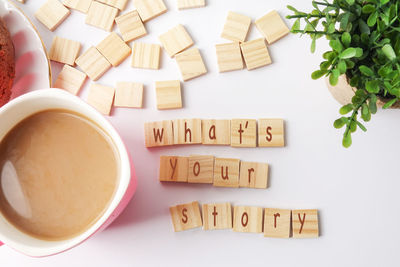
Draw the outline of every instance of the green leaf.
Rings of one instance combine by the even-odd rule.
[[[367,25],[370,27],[373,27],[376,23],[378,15],[378,12],[373,12],[375,13],[372,13],[369,17],[367,21]]]
[[[298,10],[292,6],[291,5],[287,5],[287,8],[292,11],[294,12],[298,12]]]
[[[390,1],[391,0],[380,0],[381,5],[384,5]]]
[[[346,0],[346,1],[349,5],[353,5],[355,2],[355,0]]]
[[[358,21],[359,27],[361,33],[364,33],[369,35],[370,33],[370,29],[368,25],[367,25],[363,19],[359,19]]]
[[[343,127],[347,122],[347,118],[343,117],[340,118],[334,121],[334,128],[339,129]]]
[[[331,40],[329,43],[329,44],[333,50],[339,52],[339,53],[343,51],[343,47],[340,41],[338,40]]]
[[[397,98],[393,98],[395,99],[392,99],[386,103],[385,104],[382,108],[385,109],[389,108],[394,104],[396,103],[398,99]]]
[[[352,144],[352,140],[351,135],[352,134],[348,133],[347,134],[343,136],[342,145],[346,148],[350,147]]]
[[[357,128],[357,124],[355,120],[353,120],[350,122],[349,129],[350,127],[350,132],[352,133],[356,132]]]
[[[314,71],[311,75],[311,77],[314,81],[315,80],[320,78],[327,73],[327,70],[318,70]]]
[[[370,77],[374,76],[374,74],[373,70],[368,67],[364,65],[363,65],[359,66],[359,68],[360,72],[366,76]]]
[[[359,128],[365,132],[367,131],[366,127],[358,121],[356,121],[357,124]]]
[[[310,49],[311,53],[314,53],[316,48],[316,40],[315,36],[312,40],[311,47]]]
[[[340,74],[344,74],[345,73],[347,69],[346,62],[344,60],[340,60],[337,66],[338,71],[339,69]]]
[[[300,18],[296,20],[293,25],[291,29],[291,31],[295,31],[300,30]]]
[[[370,96],[369,105],[370,112],[373,114],[376,114],[377,110],[377,104],[376,106],[377,99],[376,94],[375,96],[374,94]]]
[[[352,13],[348,12],[345,12],[347,13],[344,13],[340,21],[340,29],[341,29],[345,30],[347,27],[349,21],[350,15]]]
[[[364,5],[362,9],[362,12],[365,14],[369,14],[373,12],[375,12],[376,9],[375,8],[372,4],[366,4],[368,5]]]
[[[343,115],[347,114],[352,111],[353,111],[354,107],[353,104],[349,104],[342,106],[339,111],[340,114]]]
[[[356,53],[355,57],[359,58],[360,57],[363,55],[363,49],[361,48],[356,48]]]
[[[362,106],[361,111],[361,116],[363,120],[367,122],[370,121],[371,117],[371,113],[367,104],[365,102]]]
[[[385,44],[382,48],[382,50],[385,55],[388,59],[392,61],[396,59],[396,55],[394,51],[392,46],[389,44]]]
[[[329,81],[331,85],[335,86],[338,82],[338,80],[340,73],[338,69],[334,69],[334,71],[333,69],[329,77]]]
[[[339,58],[344,59],[346,59],[351,58],[356,56],[356,49],[351,47],[344,50],[344,51],[339,54]]]
[[[345,47],[349,47],[351,43],[351,37],[350,33],[346,32],[344,32],[341,37],[341,40],[343,44]]]
[[[366,86],[366,90],[370,93],[379,93],[380,90],[379,85],[379,81],[377,80],[370,80],[365,83]]]

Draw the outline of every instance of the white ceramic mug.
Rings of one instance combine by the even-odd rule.
[[[113,199],[104,213],[89,229],[74,238],[62,241],[48,241],[37,239],[22,232],[10,223],[0,214],[0,244],[4,244],[24,254],[35,257],[41,257],[56,254],[67,250],[83,242],[96,233],[106,228],[122,211],[126,206],[136,190],[136,179],[133,166],[128,153],[123,142],[117,132],[109,122],[98,112],[79,98],[59,89],[44,89],[25,94],[9,102],[0,109],[0,141],[17,124],[24,119],[38,112],[51,109],[59,109],[68,110],[80,114],[98,124],[112,139],[116,147],[120,160],[120,175],[118,185],[115,193]]]

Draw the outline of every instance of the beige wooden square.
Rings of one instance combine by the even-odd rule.
[[[233,225],[233,231],[237,232],[254,233],[262,233],[263,223],[263,208],[259,207],[241,206],[234,206]]]
[[[281,147],[285,146],[285,141],[284,124],[284,120],[282,119],[259,119],[258,122],[258,142],[260,147]]]
[[[214,164],[214,178],[213,185],[219,187],[235,187],[235,188],[239,187],[239,178],[240,160],[238,159],[220,158],[216,158]]]
[[[221,37],[235,42],[244,42],[246,39],[249,29],[251,22],[251,18],[234,12],[229,11],[223,30]]]
[[[266,39],[269,44],[271,44],[276,41],[287,35],[290,31],[289,29],[280,16],[277,11],[273,10],[255,21],[255,24],[257,28]]]
[[[203,60],[199,51],[197,48],[191,48],[191,49],[183,51],[175,56],[176,60],[184,81],[187,81],[193,78],[195,78],[204,74],[208,72],[204,64]]]
[[[291,210],[283,209],[265,208],[264,225],[264,237],[285,238],[290,238],[291,220]]]
[[[178,119],[173,121],[174,143],[175,144],[201,144],[201,119]]]
[[[205,0],[177,0],[178,9],[180,10],[184,9],[195,8],[204,7],[206,5]]]
[[[118,9],[114,7],[95,1],[92,1],[92,2],[88,11],[85,23],[107,31],[111,32],[113,27],[114,21],[118,13]]]
[[[101,54],[115,67],[122,63],[130,54],[131,53],[131,49],[115,32],[111,32],[102,42],[100,42],[96,47]]]
[[[214,203],[210,204],[202,204],[203,224],[203,230],[215,230],[228,229],[232,229],[232,209],[230,203]]]
[[[77,95],[79,92],[86,79],[87,75],[84,73],[68,65],[64,65],[63,69],[61,70],[53,87],[63,89],[75,95]]]
[[[217,44],[216,47],[216,51],[219,70],[219,72],[224,72],[243,69],[244,65],[243,64],[243,60],[240,47],[240,44],[236,42],[237,43],[233,43]]]
[[[144,127],[145,131],[145,143],[146,147],[157,147],[162,146],[173,145],[174,143],[173,132],[172,121],[170,120],[165,120],[163,121],[153,122],[149,122],[145,123]]]
[[[80,42],[75,41],[55,36],[53,40],[49,55],[50,60],[66,64],[73,66],[75,65],[75,61],[79,53],[81,46]]]
[[[134,42],[132,46],[132,59],[131,66],[135,68],[155,69],[159,69],[160,61],[160,52],[161,48],[158,44],[153,44]]]
[[[242,187],[254,188],[263,189],[267,188],[268,180],[268,175],[269,167],[267,163],[247,162],[241,161],[240,167],[240,171],[239,186]]]
[[[88,50],[76,59],[76,64],[94,81],[98,80],[106,71],[110,69],[111,65],[103,55],[94,47],[90,47]]]
[[[55,30],[70,14],[70,12],[68,8],[67,8],[61,3],[57,0],[48,0],[36,11],[35,16],[36,18],[51,31]]]
[[[178,80],[172,80],[170,81],[158,81],[155,83],[156,91],[157,105],[157,109],[161,110],[168,109],[177,109],[182,108],[181,88],[180,81]]]
[[[92,0],[63,0],[63,4],[68,7],[75,10],[79,11],[86,14],[88,11],[91,4]]]
[[[159,180],[161,181],[168,182],[188,182],[188,175],[189,165],[188,157],[170,156],[161,156],[160,159]]]
[[[129,82],[117,82],[116,89],[114,105],[118,107],[143,108],[143,84],[141,83]]]
[[[163,0],[133,0],[134,5],[138,11],[141,18],[143,22],[145,22],[162,14],[166,12],[167,10]]]
[[[119,9],[120,10],[124,10],[128,1],[129,0],[96,0],[98,1],[108,5]]]
[[[113,103],[115,91],[116,90],[112,87],[106,86],[98,84],[92,84],[90,87],[87,99],[88,104],[89,104],[95,108],[100,112],[105,115],[110,115],[111,109]]]
[[[230,120],[218,120],[210,119],[208,120],[202,120],[202,144],[207,145],[230,145],[231,135],[230,124]]]
[[[192,39],[191,37],[183,25],[180,24],[176,26],[169,30],[165,33],[159,36],[159,39],[164,48],[169,56],[172,57],[178,53],[186,49],[194,44]]]
[[[259,38],[261,39],[258,39],[242,43],[241,46],[242,53],[248,70],[252,70],[260,67],[268,65],[272,63],[264,38]]]
[[[314,209],[310,209],[308,210],[292,210],[292,220],[293,234],[293,238],[317,238],[319,235],[319,229],[318,224],[319,226],[318,217],[318,210]]]
[[[189,157],[189,165],[188,182],[191,183],[203,183],[212,184],[213,182],[214,159],[214,156],[210,156],[206,155],[207,156],[199,155],[193,155]]]
[[[124,41],[127,42],[134,40],[146,35],[147,33],[146,29],[140,17],[138,12],[135,10],[132,11],[122,15],[115,18],[115,21],[118,27]]]
[[[256,147],[257,145],[257,121],[252,119],[232,119],[231,122],[231,146],[234,147]]]
[[[170,208],[170,213],[175,233],[177,232],[200,227],[202,226],[202,221],[199,204],[197,201],[191,203],[179,205]]]

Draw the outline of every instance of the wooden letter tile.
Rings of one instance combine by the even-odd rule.
[[[127,0],[96,0],[98,1],[108,5],[119,9],[120,10],[124,10],[127,2],[129,1]]]
[[[133,3],[139,13],[140,16],[143,22],[145,22],[166,12],[168,10],[167,9],[163,1],[164,0],[133,0]]]
[[[115,20],[123,39],[125,42],[129,42],[136,39],[141,37],[147,34],[146,28],[145,27],[137,11],[135,10],[117,17]]]
[[[240,173],[239,186],[242,187],[254,188],[263,189],[267,188],[268,180],[268,164],[264,163],[251,162],[247,162],[241,161],[240,168]]]
[[[129,82],[118,82],[116,86],[115,100],[114,105],[117,107],[119,107],[142,108],[143,104],[142,105],[143,99],[143,84],[141,83]]]
[[[115,67],[117,66],[130,55],[131,51],[131,49],[116,33],[112,32],[103,41],[99,43],[96,47],[101,54]]]
[[[258,39],[242,43],[241,46],[242,53],[248,70],[252,70],[260,67],[268,65],[272,63],[264,38],[259,38],[261,39]]]
[[[230,203],[216,203],[212,204],[202,204],[203,220],[203,230],[215,230],[228,229],[232,229],[232,209]]]
[[[105,115],[109,115],[110,113],[114,98],[115,90],[115,89],[111,87],[98,84],[92,84],[90,88],[87,100],[88,104],[92,105],[95,108],[100,112]]]
[[[191,49],[183,51],[175,56],[176,60],[184,81],[187,81],[191,79],[202,75],[208,72],[205,66],[199,50],[196,48],[191,48]]]
[[[118,9],[96,1],[92,1],[92,2],[88,11],[85,23],[96,27],[110,32],[112,29],[114,22],[114,20],[118,13]]]
[[[181,88],[180,81],[178,80],[173,80],[171,81],[157,81],[155,84],[156,89],[157,105],[157,109],[161,110],[166,109],[177,109],[182,108]]]
[[[180,24],[179,24],[165,33],[159,36],[159,39],[167,53],[170,57],[172,57],[176,54],[184,50],[193,45],[193,41],[192,39],[186,30],[185,27]]]
[[[290,238],[291,216],[291,210],[281,209],[265,208],[264,227],[264,237],[285,238]]]
[[[204,7],[205,5],[205,0],[177,0],[178,9],[180,10],[184,9],[195,8]]]
[[[194,155],[189,157],[189,165],[188,182],[191,183],[205,183],[212,184],[213,182],[214,160],[214,156],[206,156]]]
[[[216,51],[219,70],[219,72],[224,72],[243,69],[243,61],[241,52],[240,45],[239,43],[227,43],[223,44],[217,44],[216,47]]]
[[[94,81],[98,80],[111,66],[111,65],[107,60],[95,47],[91,47],[84,53],[75,60],[76,64]]]
[[[159,181],[172,182],[188,182],[188,174],[189,164],[188,157],[170,156],[162,156],[161,155],[160,160]]]
[[[86,79],[87,75],[84,73],[68,65],[64,65],[63,69],[60,72],[54,85],[55,88],[58,88],[63,89],[75,95],[77,95],[79,92]]]
[[[149,122],[145,123],[144,127],[145,129],[145,143],[146,147],[154,147],[172,145],[174,144],[172,121],[170,120],[165,120],[163,121],[153,122]]]
[[[53,40],[49,55],[50,60],[66,64],[73,66],[75,65],[75,61],[79,53],[81,46],[80,42],[75,41],[55,36]]]
[[[256,147],[257,141],[257,121],[252,119],[232,119],[231,124],[231,146],[234,147]]]
[[[237,13],[231,12],[229,12],[222,32],[221,37],[235,42],[244,42],[246,39],[251,22],[251,18]]]
[[[231,136],[230,137],[231,132],[230,127],[231,127],[230,122],[230,120],[215,120],[211,119],[209,120],[202,120],[202,144],[207,145],[229,145],[231,144],[230,140]]]
[[[160,57],[160,46],[156,44],[150,44],[144,43],[134,42],[132,48],[132,59],[131,66],[135,68],[158,69],[159,69]]]
[[[63,4],[68,7],[75,10],[79,11],[86,14],[88,11],[91,4],[92,0],[63,0]]]
[[[201,144],[202,135],[201,132],[201,119],[178,119],[173,121],[174,143],[175,144]]]
[[[312,210],[292,210],[292,220],[293,234],[293,238],[315,238],[319,236],[318,217],[318,210],[314,209],[310,209]]]
[[[36,11],[35,16],[36,18],[51,31],[55,30],[70,14],[70,12],[68,8],[67,8],[61,3],[57,0],[48,0]]]
[[[200,227],[202,226],[202,221],[199,204],[198,202],[193,202],[186,204],[178,205],[170,208],[170,213],[175,232],[177,232]]]
[[[285,145],[284,136],[284,121],[281,119],[259,119],[258,124],[258,138],[259,146],[262,147],[282,147]]]
[[[217,158],[215,159],[214,170],[214,180],[213,185],[219,187],[235,187],[235,188],[239,187],[239,179],[240,161],[239,159]]]
[[[256,27],[267,40],[268,43],[270,44],[274,42],[287,35],[290,31],[276,10],[272,11],[260,18],[255,21]]]
[[[233,226],[233,231],[237,232],[256,233],[262,233],[263,213],[263,208],[259,207],[237,206],[234,207]]]

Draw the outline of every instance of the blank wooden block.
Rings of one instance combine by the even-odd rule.
[[[292,220],[293,234],[293,238],[315,238],[319,236],[318,217],[318,210],[314,209],[310,209],[306,210],[292,210]]]
[[[223,44],[217,44],[216,47],[216,51],[219,70],[219,72],[224,72],[243,69],[243,61],[241,52],[240,45],[239,43],[227,43]]]
[[[108,5],[119,9],[120,10],[124,10],[126,5],[128,1],[129,0],[96,0],[98,1]]]
[[[89,92],[87,100],[88,104],[89,104],[95,108],[100,112],[105,115],[110,115],[110,113],[114,98],[115,90],[113,87],[106,86],[98,84],[92,84],[89,90]]]
[[[180,53],[175,56],[176,60],[184,81],[187,81],[191,79],[202,75],[208,72],[204,64],[203,60],[199,51],[197,48],[191,48]]]
[[[268,65],[272,63],[264,38],[259,38],[261,39],[258,39],[242,43],[241,46],[242,53],[248,70],[252,70],[260,67]]]
[[[230,145],[231,138],[230,121],[231,120],[217,120],[211,119],[209,120],[202,120],[202,144],[207,145]]]
[[[195,8],[204,7],[205,5],[205,0],[177,0],[178,9],[180,10],[184,9]]]
[[[239,186],[242,187],[254,188],[263,189],[267,188],[268,180],[268,173],[269,167],[267,163],[247,162],[241,161],[240,167],[240,171]]]
[[[168,109],[177,109],[182,108],[181,88],[180,81],[178,80],[173,80],[171,81],[158,81],[155,83],[156,91],[157,105],[157,109],[161,110]]]
[[[259,119],[258,122],[258,142],[260,147],[281,147],[285,146],[284,135],[284,120],[282,119]]]
[[[131,49],[116,33],[112,32],[101,42],[96,46],[96,47],[101,54],[115,67],[122,63],[130,54],[131,53]]]
[[[270,44],[278,40],[287,35],[290,31],[280,16],[277,12],[278,11],[273,10],[255,21],[255,24],[257,28],[266,39],[269,44]]]
[[[129,42],[136,39],[141,37],[147,34],[146,28],[140,18],[139,13],[135,10],[134,10],[130,12],[122,15],[115,18],[115,21],[118,27],[123,39],[125,42]]]
[[[166,12],[168,10],[167,9],[163,1],[164,0],[133,0],[134,5],[139,13],[140,16],[143,22],[145,22],[162,14]]]
[[[144,127],[145,129],[145,143],[146,147],[154,147],[172,145],[174,144],[173,132],[172,121],[170,120],[166,120],[162,121],[154,122],[149,122],[145,123]]]
[[[73,66],[75,65],[75,61],[79,53],[81,46],[80,42],[75,41],[55,36],[53,40],[49,55],[50,60],[66,64]]]
[[[188,157],[170,156],[162,156],[161,155],[160,160],[159,181],[172,182],[188,182],[188,176],[189,162]]]
[[[129,82],[118,82],[116,86],[116,89],[114,105],[118,107],[141,108],[143,107],[143,84],[141,83]]]
[[[106,71],[110,69],[111,65],[107,60],[95,47],[91,47],[84,53],[75,60],[76,64],[94,81],[98,80]]]
[[[281,209],[265,208],[264,225],[264,237],[285,238],[290,238],[291,218],[291,210]]]
[[[237,232],[254,233],[262,233],[263,221],[263,208],[259,207],[239,206],[234,206],[233,225],[233,231]]]
[[[183,25],[179,24],[165,33],[159,36],[159,39],[167,53],[170,57],[172,57],[176,54],[184,50],[193,45],[193,41]]]
[[[135,68],[158,69],[159,69],[160,57],[160,51],[161,47],[159,45],[155,44],[150,44],[144,43],[134,42],[132,46],[132,59],[131,66]]]
[[[251,18],[234,12],[229,11],[223,30],[221,37],[235,42],[244,42],[246,39],[249,29],[251,22]]]
[[[175,233],[177,232],[200,227],[202,226],[202,221],[199,204],[197,201],[191,203],[179,205],[170,208],[170,213]]]
[[[54,85],[55,88],[58,88],[63,89],[75,95],[77,95],[79,92],[86,79],[87,75],[84,73],[68,65],[64,65],[63,69],[60,72]]]
[[[114,19],[115,19],[118,13],[118,9],[114,7],[95,1],[92,1],[92,2],[88,11],[85,23],[110,32],[112,29],[114,23]]]
[[[257,121],[252,119],[232,119],[231,122],[231,146],[234,147],[256,147],[257,143]]]
[[[214,160],[214,156],[193,155],[189,157],[189,161],[188,182],[191,183],[203,183],[212,184],[213,182]]]
[[[67,8],[61,3],[57,0],[48,0],[36,11],[35,16],[36,18],[51,31],[55,30],[69,15],[70,13],[69,9]]]
[[[211,204],[202,204],[203,224],[203,230],[215,230],[228,229],[232,229],[232,209],[230,203],[215,203]]]
[[[79,11],[86,14],[88,11],[91,4],[92,0],[63,0],[63,4],[68,7],[75,10]]]
[[[214,180],[213,185],[219,187],[235,187],[235,188],[239,187],[239,180],[240,160],[238,159],[221,158],[217,158],[215,159],[214,168]]]
[[[201,119],[178,119],[173,121],[174,143],[175,144],[181,144],[179,145],[188,144],[201,144],[201,138],[202,140],[201,131]]]

